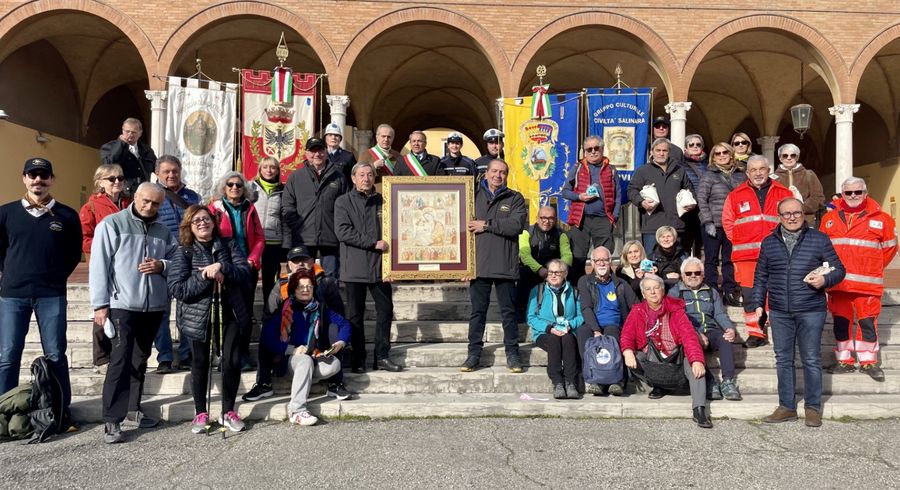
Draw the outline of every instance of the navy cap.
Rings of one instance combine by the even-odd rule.
[[[659,124],[663,124],[667,126],[670,126],[670,122],[668,118],[664,116],[659,116],[654,119],[652,126],[655,126]]]
[[[311,255],[307,247],[302,245],[293,248],[288,252],[287,257],[288,260],[311,258]]]
[[[319,138],[314,137],[307,140],[306,145],[306,150],[311,150],[317,148],[326,148],[326,144],[323,140]]]
[[[37,157],[38,158],[31,158],[25,161],[23,172],[23,175],[28,173],[32,171],[41,170],[48,172],[51,176],[54,175],[51,162],[45,159]]]

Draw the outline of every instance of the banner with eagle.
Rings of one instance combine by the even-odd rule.
[[[304,144],[314,132],[316,74],[310,73],[292,73],[289,68],[279,67],[272,71],[241,70],[242,82],[242,174],[249,179],[255,178],[261,160],[271,156],[280,162],[282,181],[286,180],[289,174],[301,166],[304,158]]]

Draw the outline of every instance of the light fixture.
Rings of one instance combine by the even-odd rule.
[[[795,105],[790,108],[790,113],[794,129],[800,136],[801,141],[805,133],[809,130],[813,109],[810,104],[805,103],[805,99],[803,94],[804,84],[803,63],[801,59],[800,68],[800,104]]]
[[[0,109],[0,120],[7,120],[9,119],[9,115],[5,112],[5,110]]]
[[[47,136],[43,135],[41,131],[37,131],[37,133],[35,137],[35,141],[38,143],[43,145],[49,142],[50,140]]]

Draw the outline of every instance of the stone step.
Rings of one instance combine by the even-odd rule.
[[[338,401],[324,396],[315,396],[309,400],[308,408],[313,414],[328,419],[343,417],[395,418],[515,416],[526,417],[546,416],[581,419],[589,417],[670,418],[691,418],[691,399],[686,396],[667,396],[658,400],[649,400],[644,394],[625,397],[604,397],[590,396],[577,400],[554,400],[546,393],[531,393],[533,400],[524,400],[516,393],[468,393],[463,395],[451,394],[429,394],[395,395],[364,394],[353,400]],[[824,398],[823,419],[872,419],[900,417],[900,395],[881,395],[834,395]],[[710,402],[709,409],[714,419],[730,419],[757,420],[771,413],[778,403],[777,395],[745,395],[741,402],[719,401]],[[188,395],[173,396],[145,396],[141,406],[145,412],[171,423],[189,422],[195,416],[192,398]],[[282,395],[255,402],[238,402],[236,408],[241,417],[250,422],[267,420],[287,420],[288,396]],[[101,402],[99,397],[78,397],[73,398],[72,410],[74,419],[81,423],[102,423]],[[216,419],[221,413],[220,400],[216,395],[210,403],[211,415]],[[799,404],[799,415],[803,417],[802,400]],[[210,434],[221,437],[216,431]],[[185,423],[184,431],[190,430]]]
[[[360,374],[345,373],[345,383],[350,390],[360,393],[401,394],[479,393],[496,393],[547,392],[551,387],[544,368],[531,366],[522,374],[514,374],[501,367],[486,367],[470,373],[462,373],[456,368],[410,368],[398,373],[372,371]],[[824,374],[823,384],[825,394],[900,394],[900,370],[885,370],[886,381],[879,383],[860,373],[837,375]],[[148,395],[181,395],[190,393],[190,375],[185,371],[165,375],[147,374],[144,393]],[[742,392],[749,394],[773,394],[778,390],[774,369],[750,369],[738,370],[738,383]],[[104,377],[85,369],[76,369],[71,372],[73,394],[81,396],[100,396]],[[239,394],[243,394],[251,388],[255,380],[255,373],[242,373]],[[289,393],[290,382],[289,378],[277,378],[274,387],[277,393]],[[213,392],[217,393],[222,380],[216,372],[213,377]],[[802,370],[797,369],[797,390],[802,393]],[[31,376],[24,372],[20,376],[20,382],[28,382]],[[320,383],[316,389],[324,390]]]

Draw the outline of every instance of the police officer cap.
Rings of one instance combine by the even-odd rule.
[[[336,135],[342,138],[342,130],[336,123],[331,123],[326,126],[323,135],[327,135],[331,134]]]
[[[483,134],[483,138],[485,142],[498,142],[504,135],[502,132],[494,128],[490,128]]]
[[[450,143],[462,143],[463,139],[461,134],[457,132],[452,132],[448,134],[447,138],[447,142]]]

